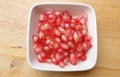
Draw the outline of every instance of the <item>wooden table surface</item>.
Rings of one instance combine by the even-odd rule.
[[[69,2],[86,3],[90,5],[95,9],[97,18],[98,32],[98,58],[96,66],[91,70],[83,72],[72,72],[68,73],[52,72],[48,72],[38,71],[33,69],[29,67],[26,58],[26,38],[28,15],[30,7],[35,3],[37,3],[46,2],[43,0],[0,0],[0,77],[120,77],[120,0],[58,0],[62,2],[65,1]],[[48,2],[51,1],[49,0],[45,0]],[[57,0],[50,0],[52,1],[57,1]]]

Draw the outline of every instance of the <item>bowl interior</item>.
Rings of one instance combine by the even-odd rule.
[[[96,19],[94,11],[90,6],[82,4],[40,4],[33,6],[33,7],[30,14],[29,25],[28,24],[29,28],[28,43],[28,61],[31,67],[35,68],[36,69],[42,70],[53,71],[79,71],[91,69],[96,64],[97,54],[97,38],[96,23]],[[52,64],[40,63],[36,60],[35,54],[33,49],[33,45],[32,38],[31,38],[33,34],[37,34],[38,27],[38,23],[39,15],[43,13],[43,12],[47,10],[57,10],[55,11],[65,10],[69,11],[69,13],[73,16],[79,16],[85,13],[87,13],[88,17],[88,21],[87,24],[89,32],[89,35],[92,36],[92,43],[93,47],[88,51],[87,56],[88,57],[86,61],[82,62],[80,62],[75,66],[74,66],[70,64],[67,64],[69,65],[64,67],[66,68],[61,68],[58,66]]]

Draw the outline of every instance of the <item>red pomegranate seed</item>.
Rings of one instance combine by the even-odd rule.
[[[82,46],[85,51],[89,50],[88,49],[87,44],[85,43],[83,43]]]
[[[70,24],[69,23],[65,23],[65,27],[66,29],[70,27]]]
[[[61,34],[59,30],[55,29],[55,34],[58,36],[62,35]]]
[[[75,47],[72,41],[68,41],[67,43],[71,48]]]
[[[86,36],[85,38],[85,42],[90,42],[91,41],[91,37],[90,36]]]
[[[53,13],[58,16],[61,15],[61,12],[57,11]]]
[[[88,32],[84,29],[83,31],[82,29],[82,35],[86,35],[87,33]]]
[[[57,17],[53,14],[49,14],[48,17],[48,21],[51,23],[55,22],[56,18]]]
[[[63,14],[62,20],[65,22],[70,22],[72,18],[73,17],[69,15],[67,11],[64,11]]]
[[[74,41],[77,42],[78,42],[79,38],[79,36],[77,32],[74,32],[73,37]]]
[[[58,25],[60,25],[60,27],[64,28],[65,27],[65,23],[63,22],[62,22]]]
[[[75,28],[77,30],[81,30],[81,26],[82,28],[81,24],[77,24]]]
[[[67,65],[69,61],[68,62],[68,58],[65,58],[63,61],[64,64]]]
[[[52,63],[56,65],[60,64],[59,63],[53,56],[52,61]]]
[[[37,54],[37,58],[39,62],[45,62],[47,57],[44,53],[40,53],[42,54]]]
[[[79,60],[79,57],[76,55],[72,53],[70,55],[70,59],[69,59],[71,64],[76,65]]]
[[[44,49],[45,51],[49,51],[49,47],[47,46],[45,46]]]
[[[83,48],[81,44],[78,44],[76,48],[77,51],[80,52],[81,52]]]
[[[38,35],[40,39],[44,38],[45,36],[43,32],[39,32],[39,35]]]
[[[67,41],[67,37],[63,34],[62,33],[61,38],[63,41]]]
[[[64,49],[60,48],[59,47],[58,52],[62,52],[63,50]]]
[[[70,36],[67,38],[71,41],[73,39],[72,36]]]
[[[37,43],[36,44],[35,42],[34,47],[36,53],[41,53],[43,50],[43,46]]]
[[[61,33],[65,33],[65,32],[64,28],[60,27],[58,27],[58,29]]]
[[[38,43],[35,43],[33,46],[34,49],[36,49],[38,45]]]
[[[44,13],[46,16],[50,14],[53,14],[53,11],[49,10],[47,11],[44,12]]]
[[[49,39],[47,39],[45,43],[46,44],[48,44],[52,41]]]
[[[65,49],[68,49],[69,47],[67,44],[63,43],[61,43],[61,47]]]
[[[54,49],[56,49],[60,46],[59,45],[58,43],[54,43],[53,46]]]
[[[41,14],[39,18],[39,21],[43,21],[44,20],[44,16]]]
[[[37,54],[37,58],[39,62],[43,62],[42,57],[40,54]]]
[[[62,18],[61,17],[57,17],[56,20],[56,25],[60,25],[61,21],[62,23]]]
[[[58,53],[56,53],[55,57],[58,62],[61,58],[60,54]]]
[[[64,34],[66,37],[70,37],[68,36],[72,35],[72,29],[68,28],[69,29],[66,29]]]
[[[65,65],[63,62],[60,62],[59,65],[62,69]]]
[[[49,28],[49,24],[47,23],[41,25],[41,30],[47,30]]]
[[[51,59],[47,59],[46,62],[48,63],[52,63]]]
[[[32,38],[34,43],[39,41],[39,37],[37,35],[33,35]]]
[[[88,58],[84,55],[82,55],[81,57],[80,55],[80,60],[83,61],[84,61]]]
[[[87,20],[87,16],[85,15],[84,15],[80,18],[80,22],[82,25],[86,24]]]
[[[55,40],[56,40],[56,42],[60,43],[61,41],[61,39],[57,37]]]

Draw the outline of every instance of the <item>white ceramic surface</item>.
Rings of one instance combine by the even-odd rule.
[[[27,57],[28,63],[32,68],[40,70],[49,71],[69,71],[67,72],[72,71],[83,71],[92,69],[95,65],[97,60],[97,54],[98,50],[97,45],[97,32],[96,17],[94,9],[90,6],[86,4],[78,3],[38,3],[40,4],[36,4],[31,7],[29,15],[28,26],[27,43]],[[61,68],[58,66],[52,64],[40,63],[36,60],[35,54],[33,50],[33,42],[31,36],[32,38],[32,35],[37,33],[37,31],[35,31],[39,28],[37,28],[39,15],[45,11],[47,10],[65,10],[69,11],[69,13],[73,16],[80,16],[82,14],[87,13],[88,17],[88,21],[87,24],[89,32],[89,35],[92,36],[92,43],[93,47],[88,51],[87,56],[87,60],[83,62],[79,62],[78,64],[74,66],[74,65],[69,64],[63,68]]]

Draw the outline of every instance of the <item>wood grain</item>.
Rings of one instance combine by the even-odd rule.
[[[105,76],[114,77],[120,77],[120,20],[120,1],[112,0],[64,0],[58,0],[60,2],[67,2],[86,3],[94,7],[97,16],[98,34],[98,60],[96,65],[92,70],[83,72],[59,73],[61,72],[48,72],[38,71],[33,69],[29,67],[27,62],[26,59],[26,42],[27,22],[28,19],[27,19],[30,7],[35,3],[38,3],[45,2],[44,0],[0,0],[0,77],[22,77],[24,76],[35,77],[78,77],[82,76],[83,77],[107,77]],[[56,1],[56,0],[46,0],[46,2]]]

